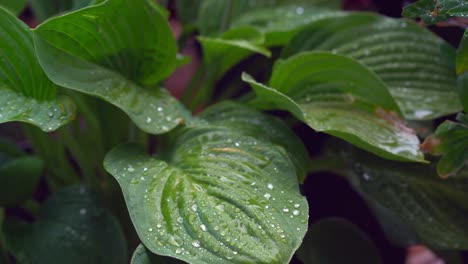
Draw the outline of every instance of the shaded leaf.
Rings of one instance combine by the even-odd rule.
[[[297,254],[304,264],[313,264],[317,263],[324,264],[338,264],[349,263],[350,259],[354,263],[372,263],[374,264],[383,263],[379,255],[378,249],[360,229],[344,219],[336,218],[328,218],[312,224]]]
[[[135,251],[132,258],[131,263],[132,264],[173,264],[186,263],[179,260],[173,258],[161,256],[155,254],[150,251],[142,244],[140,244]]]
[[[26,4],[26,0],[0,0],[0,6],[2,6],[9,10],[14,14],[17,15],[21,13],[21,12],[24,8]]]
[[[460,111],[461,107],[456,90],[457,84],[454,66],[455,50],[446,42],[424,28],[411,21],[398,19],[394,19],[367,13],[351,13],[343,17],[323,19],[309,25],[296,35],[282,53],[284,58],[300,52],[315,50],[324,50],[348,56],[362,63],[377,74],[384,82],[400,107],[406,119],[421,120],[428,120]]]
[[[178,102],[163,89],[158,88],[158,83],[170,75],[177,65],[175,41],[167,22],[151,1],[143,0],[130,1],[120,0],[109,0],[104,3],[49,20],[38,27],[35,31],[35,42],[37,47],[39,60],[45,71],[53,81],[61,86],[89,94],[103,99],[115,105],[127,113],[139,128],[149,133],[162,133],[170,130],[181,122],[181,116]]]
[[[303,174],[305,163],[301,162],[305,151],[300,142],[284,124],[252,109],[232,103],[222,103],[206,110],[201,114],[199,124],[177,130],[172,135],[173,141],[169,142],[170,152],[161,156],[164,160],[154,158],[145,153],[143,149],[132,144],[119,146],[108,154],[104,162],[105,167],[118,181],[123,191],[128,208],[139,237],[147,248],[158,255],[169,256],[193,263],[287,263],[301,242],[307,228],[308,208],[305,198],[300,195],[297,178]]]
[[[425,23],[429,25],[444,21],[452,17],[458,16],[463,17],[468,17],[468,2],[461,0],[420,0],[415,3],[409,5],[404,8],[403,13],[404,16],[410,18],[421,18]]]
[[[11,13],[0,7],[0,123],[15,121],[19,121],[29,123],[39,127],[44,131],[52,131],[67,123],[74,118],[75,106],[67,97],[57,97],[57,87],[47,77],[42,70],[36,58],[32,39],[32,35],[28,27],[24,24]]]
[[[93,0],[30,0],[29,2],[36,19],[37,19],[41,22],[53,16],[64,12],[77,10],[92,4],[97,1]]]
[[[267,109],[282,109],[288,111],[315,130],[327,133],[345,140],[359,147],[386,158],[399,160],[414,161],[423,161],[424,157],[419,150],[419,140],[413,131],[405,125],[404,121],[400,116],[400,110],[386,88],[385,84],[373,73],[361,64],[347,57],[324,52],[311,52],[299,54],[286,60],[277,62],[274,68],[272,76],[269,82],[269,87],[256,82],[246,74],[242,78],[249,83],[257,94],[258,98],[255,105]]]
[[[464,110],[467,112],[468,110],[468,31],[466,29],[463,37],[458,48],[457,54],[456,65],[457,72],[459,76],[458,79],[458,90]]]
[[[9,219],[5,227],[7,243],[17,257],[30,263],[61,263],[79,264],[86,263],[92,264],[119,263],[127,263],[127,252],[126,243],[119,222],[99,202],[97,195],[85,187],[75,186],[62,189],[47,200],[41,208],[38,219],[33,225],[22,224],[17,220]]]

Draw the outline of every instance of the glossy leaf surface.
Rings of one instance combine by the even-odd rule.
[[[400,110],[386,88],[385,84],[373,73],[361,64],[344,56],[323,52],[310,52],[299,54],[284,61],[279,61],[275,66],[268,87],[256,82],[250,77],[244,74],[243,79],[251,84],[258,96],[257,106],[268,109],[282,109],[290,112],[315,130],[339,137],[353,144],[383,157],[391,159],[413,161],[423,161],[423,156],[419,149],[419,140],[411,129],[407,127],[400,115]]]
[[[343,219],[337,218],[327,218],[316,223],[312,224],[298,252],[299,258],[306,264],[312,264],[316,263],[325,264],[338,264],[347,263],[351,260],[355,263],[371,263],[376,264],[383,263],[379,255],[378,249],[360,229],[351,223]]]
[[[11,13],[0,7],[0,123],[15,121],[19,121],[29,123],[39,127],[44,131],[52,131],[67,123],[74,117],[75,107],[73,103],[67,98],[63,97],[57,97],[56,93],[57,87],[47,77],[42,70],[36,58],[32,39],[32,35],[28,27],[24,24]]]
[[[180,264],[187,263],[174,258],[166,257],[157,255],[148,250],[143,244],[140,244],[135,251],[132,257],[131,264]]]
[[[89,94],[103,99],[115,105],[127,113],[139,128],[147,132],[156,134],[166,132],[182,122],[178,102],[166,92],[158,87],[158,83],[170,75],[176,66],[176,44],[167,22],[151,1],[143,0],[130,1],[120,0],[108,0],[101,4],[90,7],[49,20],[37,28],[34,35],[40,62],[45,71],[52,80],[61,86]]]
[[[61,264],[65,263],[76,264],[88,263],[93,264],[110,264],[127,263],[127,249],[124,236],[117,220],[102,206],[96,194],[85,187],[75,186],[62,189],[47,200],[45,204],[41,207],[38,220],[31,226],[12,219],[5,226],[7,242],[17,258],[27,263],[40,263]]]
[[[464,0],[420,0],[412,4],[405,7],[403,11],[403,16],[411,18],[420,18],[427,24],[434,24],[439,22],[444,21],[452,17],[458,16],[463,17],[468,17],[468,3]]]
[[[284,58],[300,52],[314,50],[324,50],[350,57],[364,64],[384,81],[403,112],[405,118],[415,120],[428,120],[460,111],[461,107],[456,89],[457,83],[454,66],[455,50],[446,42],[412,21],[388,18],[372,14],[360,13],[346,15],[340,18],[332,18],[320,20],[308,26],[294,37],[283,53]]]
[[[136,145],[122,145],[111,151],[107,156],[104,163],[105,167],[118,181],[123,191],[131,217],[141,240],[148,249],[159,255],[169,256],[193,263],[287,263],[300,244],[307,228],[308,208],[306,200],[299,194],[297,178],[304,174],[305,151],[301,143],[287,127],[277,120],[246,107],[231,103],[223,103],[203,111],[199,125],[181,128],[174,133],[170,152],[158,159],[150,156]]]

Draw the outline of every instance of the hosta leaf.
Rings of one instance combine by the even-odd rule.
[[[26,2],[26,0],[0,0],[0,6],[2,6],[9,10],[16,15],[17,15],[24,9]]]
[[[313,224],[308,231],[303,243],[298,251],[299,258],[306,264],[312,264],[316,263],[325,264],[340,264],[347,263],[351,260],[355,263],[371,263],[376,264],[383,263],[375,246],[369,239],[360,229],[344,219],[336,218],[328,218]]]
[[[33,225],[19,225],[18,221],[11,220],[5,226],[7,243],[17,257],[28,263],[41,263],[60,264],[64,263],[77,264],[87,263],[91,264],[122,263],[127,263],[127,247],[121,228],[118,222],[100,202],[96,194],[85,187],[73,186],[61,190],[48,199],[45,204],[41,207],[38,220]]]
[[[42,70],[36,58],[32,39],[32,35],[28,27],[24,24],[11,13],[0,7],[0,123],[15,121],[19,121],[29,123],[37,126],[46,131],[52,131],[69,122],[74,116],[75,106],[68,98],[62,97],[57,97],[57,88],[47,77]]]
[[[122,0],[109,0],[104,3],[49,20],[38,27],[34,35],[40,62],[48,76],[56,83],[62,86],[99,97],[115,105],[127,113],[140,129],[150,133],[160,133],[168,131],[181,122],[179,107],[177,102],[164,90],[157,87],[159,82],[171,74],[177,64],[176,55],[176,45],[168,24],[151,1],[143,0],[130,1]]]
[[[411,18],[420,18],[427,24],[434,24],[448,19],[455,16],[468,17],[468,3],[464,0],[420,0],[412,4],[405,7],[403,11],[403,16]]]
[[[179,264],[186,263],[181,261],[174,258],[166,257],[157,255],[148,250],[144,245],[140,244],[135,251],[132,257],[131,264]]]
[[[205,110],[198,125],[179,129],[173,136],[172,148],[163,160],[151,157],[136,145],[123,145],[111,151],[107,156],[104,163],[105,167],[118,181],[123,191],[131,217],[141,240],[148,249],[159,255],[170,256],[192,263],[287,263],[299,245],[307,229],[308,208],[306,200],[299,194],[297,178],[304,169],[297,166],[305,150],[293,133],[281,122],[248,108],[231,103],[224,103]]]
[[[243,79],[251,84],[258,97],[257,106],[268,109],[280,109],[287,110],[314,129],[343,139],[357,146],[389,159],[412,161],[423,161],[423,156],[419,149],[419,141],[413,131],[405,125],[404,121],[400,116],[400,110],[383,83],[377,76],[361,64],[347,57],[324,52],[309,52],[299,54],[284,61],[279,61],[275,66],[269,83],[269,87],[256,82],[248,75],[244,75]]]
[[[37,19],[41,22],[55,15],[65,12],[69,11],[73,11],[87,6],[91,4],[97,0],[30,0],[29,2],[36,19]]]
[[[457,72],[459,76],[458,79],[458,89],[462,104],[466,113],[468,110],[468,28],[464,34],[459,46],[457,53],[456,66]]]
[[[373,71],[385,82],[407,119],[422,120],[428,120],[460,111],[461,107],[456,90],[456,76],[454,66],[455,51],[450,45],[427,30],[411,21],[388,18],[376,15],[364,13],[355,13],[339,18],[322,19],[308,26],[294,37],[284,51],[282,56],[286,57],[300,52],[314,50],[324,50],[348,56],[364,64]]]
[[[29,198],[31,198],[38,185],[43,169],[43,163],[39,158],[23,156],[6,162],[0,165],[0,206],[4,207],[16,205],[27,200]]]
[[[384,228],[392,228],[385,231],[392,236],[409,239],[398,241],[404,245],[422,243],[435,248],[464,250],[468,248],[468,229],[466,224],[468,220],[467,191],[468,175],[466,169],[457,177],[446,179],[440,179],[433,166],[425,165],[406,164],[384,160],[355,149],[344,154],[344,158],[348,161],[357,177],[352,181],[357,189],[369,203],[381,222],[384,222]]]
[[[464,123],[458,123],[447,120],[438,127],[434,135],[427,138],[421,146],[422,149],[432,154],[439,155],[443,155],[437,166],[437,171],[440,176],[444,178],[455,174],[465,166],[465,164],[468,160],[468,124]]]

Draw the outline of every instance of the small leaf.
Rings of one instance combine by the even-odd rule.
[[[85,187],[75,186],[60,190],[47,200],[40,210],[38,221],[31,225],[22,224],[16,220],[10,219],[10,223],[7,222],[5,227],[7,243],[17,257],[28,263],[38,263],[61,264],[66,263],[75,264],[107,264],[127,263],[127,247],[121,228],[117,220],[99,202],[97,195]]]
[[[377,215],[380,222],[384,223],[385,232],[392,236],[407,239],[398,241],[403,246],[422,243],[434,248],[445,249],[464,250],[468,249],[468,229],[466,223],[468,219],[468,208],[465,201],[468,199],[467,186],[468,173],[465,169],[459,176],[447,179],[440,179],[436,173],[434,167],[429,165],[404,164],[381,159],[353,148],[353,151],[342,151],[343,158],[347,161],[357,177],[352,179],[354,186],[363,196]]]
[[[311,226],[298,253],[299,258],[306,264],[313,264],[317,263],[324,264],[338,264],[349,263],[350,259],[354,263],[371,263],[376,264],[383,263],[379,255],[378,249],[360,229],[344,219],[336,218],[328,218],[315,223]]]
[[[176,52],[176,44],[167,22],[150,0],[137,0],[133,1],[119,0],[108,0],[106,2],[49,20],[38,27],[34,33],[39,60],[45,71],[52,80],[61,86],[89,94],[103,99],[115,105],[127,113],[139,128],[146,132],[156,134],[166,132],[173,128],[182,122],[179,103],[164,90],[158,88],[158,83],[170,75],[177,65]]]
[[[421,18],[427,25],[433,24],[444,21],[452,17],[458,16],[463,17],[468,17],[468,2],[461,0],[420,0],[415,3],[409,5],[404,8],[403,13],[404,16],[410,18]]]
[[[413,131],[405,125],[404,121],[400,116],[400,111],[383,82],[373,73],[361,64],[347,57],[323,52],[311,52],[307,53],[301,53],[284,61],[276,62],[268,87],[254,81],[251,77],[244,75],[243,79],[250,84],[258,95],[257,106],[267,109],[281,109],[289,111],[297,118],[304,122],[317,131],[324,132],[343,139],[359,147],[389,159],[412,161],[424,161],[424,157],[419,150],[419,140]]]
[[[132,258],[131,263],[132,264],[179,264],[186,263],[179,260],[173,258],[161,256],[154,254],[150,251],[142,244],[140,244],[135,251]]]
[[[282,53],[284,58],[300,52],[315,50],[323,50],[348,56],[362,63],[377,74],[385,83],[403,112],[405,118],[413,120],[428,120],[458,112],[462,109],[456,90],[457,84],[454,66],[455,50],[446,42],[424,28],[411,21],[398,19],[394,19],[367,13],[351,13],[342,17],[321,19],[309,25],[296,35]]]
[[[26,0],[0,0],[0,6],[3,6],[14,14],[17,15],[21,13],[21,12],[24,8],[26,4]]]
[[[22,202],[26,201],[29,198],[31,198],[38,185],[43,169],[43,163],[39,158],[25,156],[14,159],[0,165],[0,207],[4,207],[18,205]]]
[[[200,123],[194,126],[181,128],[172,134],[173,141],[169,143],[172,148],[162,161],[146,154],[143,149],[131,144],[117,147],[106,156],[104,167],[119,181],[133,222],[140,238],[147,248],[158,255],[169,256],[195,264],[210,263],[288,263],[294,252],[298,248],[307,229],[308,208],[306,200],[299,192],[297,179],[304,169],[297,165],[305,151],[299,141],[287,127],[277,120],[245,107],[231,103],[224,103],[205,110],[200,117]],[[299,148],[292,153],[291,148]]]
[[[52,131],[67,123],[74,118],[75,108],[74,104],[67,97],[57,97],[57,87],[47,77],[42,70],[36,58],[32,39],[32,35],[28,27],[24,24],[11,13],[0,7],[0,123],[15,121],[19,121],[29,123],[39,127],[44,131]]]

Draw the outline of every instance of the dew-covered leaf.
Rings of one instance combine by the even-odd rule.
[[[429,153],[436,155],[443,155],[439,161],[437,167],[437,171],[440,176],[444,178],[455,175],[458,171],[462,169],[468,161],[468,123],[459,123],[447,120],[438,127],[434,135],[427,138],[421,146],[422,149]],[[467,118],[460,114],[459,119]]]
[[[181,264],[186,263],[174,258],[157,255],[153,253],[149,250],[142,244],[140,244],[136,249],[132,257],[131,264]]]
[[[115,105],[127,113],[139,128],[149,133],[161,133],[169,131],[181,122],[181,115],[177,101],[164,90],[158,87],[159,82],[170,75],[177,65],[176,52],[176,44],[167,21],[150,0],[137,0],[133,1],[119,0],[109,0],[104,3],[83,9],[66,15],[51,19],[39,26],[35,31],[34,38],[40,63],[49,77],[56,83],[61,86],[89,94],[103,99]]]
[[[38,219],[32,225],[20,224],[18,220],[12,219],[5,223],[6,238],[8,246],[17,257],[28,263],[36,263],[61,264],[65,263],[76,264],[108,264],[128,263],[127,248],[125,239],[119,223],[101,203],[97,195],[85,187],[74,186],[63,189],[51,196],[41,208]]]
[[[456,177],[441,179],[437,174],[433,165],[420,165],[395,162],[381,159],[356,149],[349,151],[342,151],[343,158],[348,162],[356,177],[351,180],[357,190],[361,193],[372,209],[383,226],[386,233],[393,241],[405,246],[422,243],[431,247],[441,249],[451,249],[464,250],[468,249],[468,207],[466,203],[468,199],[467,185],[468,174],[465,169]]]
[[[159,159],[150,156],[140,147],[130,144],[119,146],[109,153],[104,162],[105,168],[119,181],[132,219],[141,240],[148,249],[159,255],[169,256],[195,264],[213,263],[287,263],[300,244],[307,228],[308,206],[298,189],[298,177],[303,177],[306,154],[300,140],[281,122],[247,107],[231,103],[223,103],[204,110],[197,125],[181,128],[172,133],[171,150]]]
[[[423,161],[424,157],[419,150],[419,140],[413,131],[407,126],[400,115],[400,111],[385,85],[376,75],[361,64],[347,57],[324,52],[308,52],[299,54],[286,60],[281,60],[276,63],[268,86],[256,82],[249,75],[244,75],[243,79],[249,83],[257,94],[258,98],[255,104],[259,107],[267,109],[282,109],[291,112],[294,116],[307,124],[316,131],[324,132],[343,139],[357,146],[389,159],[412,161]]]
[[[449,19],[449,18],[458,16],[461,17],[468,17],[468,2],[465,0],[420,0],[416,2],[405,7],[403,11],[403,16],[410,18],[420,18],[427,24],[434,24]]]
[[[9,10],[14,14],[17,15],[23,10],[26,4],[26,0],[0,0],[0,5]]]
[[[338,264],[349,263],[350,259],[354,263],[371,263],[376,264],[383,263],[377,248],[367,236],[357,227],[351,223],[343,219],[337,218],[327,218],[311,225],[303,242],[298,251],[298,257],[306,264],[312,264],[316,263],[323,264]]]
[[[74,117],[75,107],[73,103],[68,98],[62,97],[57,97],[57,87],[47,77],[42,70],[36,58],[30,29],[12,14],[8,11],[0,7],[0,123],[15,121],[19,121],[29,123],[39,127],[44,131],[52,131],[67,123]]]
[[[315,50],[324,50],[348,56],[362,63],[377,74],[384,82],[400,107],[406,119],[417,120],[428,120],[460,111],[462,107],[456,90],[457,82],[454,66],[455,50],[446,42],[424,28],[409,20],[389,18],[367,13],[352,13],[343,17],[323,19],[309,25],[296,35],[284,50],[283,57],[287,57],[300,52]]]

